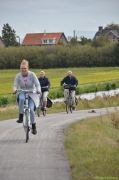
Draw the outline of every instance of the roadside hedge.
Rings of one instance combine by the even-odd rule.
[[[30,65],[30,68],[52,68],[83,67],[104,67],[115,66],[119,66],[119,43],[110,43],[108,46],[95,48],[90,45],[86,45],[84,46],[80,45],[72,46],[68,45],[66,46],[62,45],[52,46],[36,46],[18,47],[0,48],[0,69],[18,69],[21,62],[24,59],[28,60]]]

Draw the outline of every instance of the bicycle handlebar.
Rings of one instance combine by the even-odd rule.
[[[67,85],[69,84],[62,86],[66,89],[69,89],[73,87],[73,88],[77,88],[73,85]]]
[[[44,86],[42,87],[41,88],[41,89],[46,88],[48,87]]]
[[[16,93],[21,91],[27,93],[36,93],[36,89],[29,89],[31,90],[23,89],[20,89],[16,90]]]

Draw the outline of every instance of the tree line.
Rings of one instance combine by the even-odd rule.
[[[59,44],[61,45],[51,46],[29,46],[23,47],[18,45],[21,45],[19,44],[16,39],[20,36],[16,36],[16,31],[7,23],[8,24],[4,24],[2,32],[2,40],[3,40],[6,47],[4,48],[0,48],[0,69],[18,69],[20,64],[23,59],[29,60],[30,68],[53,68],[74,67],[102,67],[115,66],[119,66],[119,43],[110,43],[106,36],[101,36],[99,37],[95,40],[88,39],[84,37],[80,37],[80,41],[77,37],[72,37],[67,45]],[[119,28],[119,25],[112,22],[112,23],[107,25],[105,28]]]
[[[69,45],[65,46],[61,45],[53,46],[44,46],[38,47],[40,46],[17,47],[1,48],[0,51],[0,69],[18,69],[21,62],[24,59],[28,60],[30,65],[30,68],[43,68],[41,69],[50,68],[54,68],[75,67],[104,67],[115,66],[119,66],[119,43],[111,43],[105,46],[96,48],[92,46],[86,45],[85,46],[79,45],[71,46]]]

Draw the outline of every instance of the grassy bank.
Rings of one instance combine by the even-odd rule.
[[[98,179],[100,180],[104,179],[105,180],[109,180],[107,179],[114,180],[112,179],[118,180],[119,178],[119,130],[114,128],[111,118],[109,114],[106,116],[96,118],[83,120],[79,122],[73,124],[66,130],[65,135],[65,140],[64,145],[66,149],[66,153],[72,173],[72,179],[75,180],[94,180]]]
[[[79,97],[78,102],[78,104],[76,108],[78,110],[88,109],[103,108],[110,107],[115,106],[113,107],[119,106],[119,94],[116,95],[111,97],[112,96],[107,96],[104,94],[103,93],[103,97],[98,96],[91,100],[84,99],[80,99]],[[10,104],[4,107],[1,107],[0,110],[0,120],[15,118],[19,117],[18,116],[18,109],[17,104],[13,103],[15,104],[12,104],[12,107]],[[58,103],[54,103],[54,105],[50,108],[47,110],[47,114],[50,113],[65,112],[65,104],[62,102],[56,102]],[[15,98],[15,96],[12,96],[12,98]]]

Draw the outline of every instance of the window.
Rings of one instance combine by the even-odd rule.
[[[53,39],[49,39],[49,43],[53,43]]]
[[[47,43],[47,40],[45,40],[42,42]]]
[[[116,37],[114,36],[112,40],[113,42],[116,41]]]

